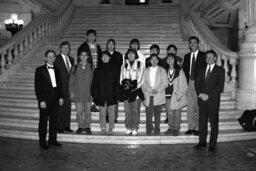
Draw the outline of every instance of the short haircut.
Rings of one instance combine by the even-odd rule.
[[[81,60],[80,56],[81,56],[83,52],[87,52],[86,53],[88,56],[87,62],[91,64],[92,64],[92,58],[91,58],[86,50],[83,50],[79,52],[77,60],[77,62],[78,64]]]
[[[189,42],[193,39],[197,41],[198,44],[199,42],[199,38],[195,36],[191,36],[189,39]]]
[[[125,55],[125,59],[128,59],[128,54],[130,53],[134,53],[135,55],[135,59],[138,59],[139,57],[136,50],[132,48],[129,48],[126,53]]]
[[[171,49],[171,48],[175,49],[176,53],[177,52],[177,48],[174,44],[170,44],[167,48],[167,51]]]
[[[150,46],[150,50],[155,49],[157,49],[159,55],[160,51],[160,47],[156,44],[154,44]]]
[[[133,39],[130,41],[129,48],[131,48],[131,45],[135,43],[139,44],[138,45],[138,50],[140,50],[140,44],[138,39]]]
[[[62,46],[68,45],[70,49],[71,46],[69,42],[68,41],[64,41],[60,44],[59,48],[62,48]]]
[[[151,54],[149,58],[150,60],[154,57],[156,57],[159,61],[159,58],[157,54]]]
[[[214,55],[214,57],[217,57],[217,53],[213,50],[212,49],[207,51],[206,51],[205,55],[206,53],[206,55],[210,53]]]
[[[87,30],[86,35],[88,36],[90,34],[95,34],[93,35],[97,36],[97,34],[96,30],[92,29],[88,29],[90,30]]]
[[[55,51],[50,49],[51,50],[47,50],[45,53],[45,56],[46,58],[49,53],[53,53],[54,55],[55,56],[56,56],[56,52]]]
[[[102,53],[102,57],[101,57],[102,59],[103,55],[106,55],[110,57],[111,59],[111,57],[108,51],[103,51]]]
[[[114,45],[116,45],[116,43],[114,39],[110,39],[107,41],[106,48],[107,50],[108,48],[108,44],[111,42],[113,42]]]

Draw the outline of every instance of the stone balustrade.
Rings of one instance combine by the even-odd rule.
[[[231,92],[232,94],[232,99],[235,99],[235,94],[237,87],[237,81],[238,75],[237,73],[238,57],[237,53],[230,50],[223,45],[216,37],[204,22],[197,14],[192,12],[189,8],[189,3],[187,3],[187,0],[181,0],[181,16],[180,20],[181,24],[181,31],[183,34],[183,38],[187,38],[191,36],[196,36],[199,38],[200,42],[200,48],[202,51],[206,51],[210,49],[211,49],[215,50],[218,55],[217,64],[217,65],[222,66],[225,70],[225,86],[224,91],[227,92]]]
[[[37,17],[30,23],[24,28],[20,31],[7,42],[5,46],[0,49],[0,75],[6,73],[14,65],[30,50],[32,49],[34,45],[43,39],[55,36],[57,34],[68,24],[71,19],[74,12],[74,4],[72,0],[66,2],[63,6],[62,14],[60,12],[58,16],[50,15],[41,15]]]

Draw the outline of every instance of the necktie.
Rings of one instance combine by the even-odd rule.
[[[65,56],[66,61],[65,61],[68,72],[70,72],[71,67],[70,66],[68,58],[68,56]]]
[[[195,54],[193,54],[191,66],[191,72],[190,76],[191,80],[194,80],[194,74],[195,60]]]
[[[207,71],[205,79],[206,81],[206,83],[209,79],[211,71],[211,67],[209,66]]]
[[[55,68],[47,65],[47,69],[53,69]]]

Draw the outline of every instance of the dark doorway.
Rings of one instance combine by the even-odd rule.
[[[148,0],[144,0],[144,2],[141,0],[125,0],[125,5],[148,5]]]

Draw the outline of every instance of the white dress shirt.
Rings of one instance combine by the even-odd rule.
[[[48,64],[46,65],[49,66],[47,68],[47,69],[49,73],[51,81],[53,88],[56,88],[57,87],[55,73],[54,69],[51,69],[54,67]],[[48,68],[49,67],[50,67],[52,68]]]
[[[67,67],[68,66],[66,62],[67,60],[68,62],[71,70],[71,64],[69,59],[68,56],[66,61],[66,56],[65,55],[61,53],[61,55],[66,66]]]
[[[207,74],[209,68],[210,69],[210,73],[211,73],[215,65],[215,63],[214,63],[210,65],[207,65],[207,68],[205,74],[205,79]]]
[[[190,70],[189,75],[191,75],[192,65],[193,54],[194,56],[195,54],[195,61],[196,61],[199,50],[195,51],[197,52],[191,52],[190,65]]]
[[[155,85],[156,75],[157,70],[158,66],[154,67],[150,67],[149,74],[150,81],[150,85],[153,89]]]

